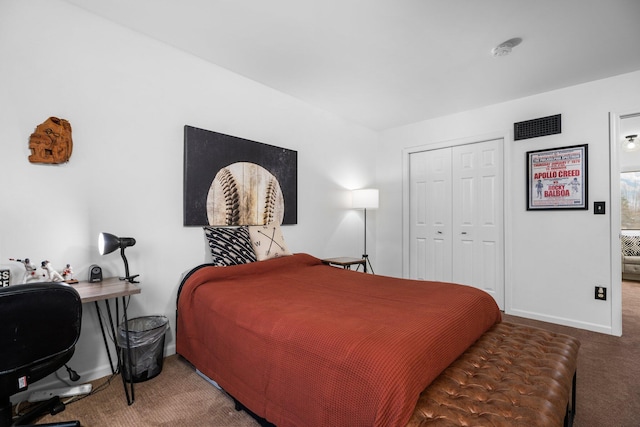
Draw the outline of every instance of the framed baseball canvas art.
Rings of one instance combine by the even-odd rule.
[[[272,223],[283,224],[297,224],[297,151],[278,147],[216,132],[185,126],[184,141],[184,226],[207,226],[260,225]]]

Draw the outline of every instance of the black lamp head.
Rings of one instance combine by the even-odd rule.
[[[109,233],[102,232],[99,236],[98,244],[99,254],[104,255],[110,253],[118,249],[123,249],[130,246],[134,246],[136,242],[134,238],[126,237],[121,238]]]
[[[119,248],[125,267],[125,277],[121,278],[121,280],[126,280],[132,283],[139,283],[134,279],[139,275],[130,276],[128,262],[124,252],[126,247],[134,246],[136,243],[136,239],[129,237],[118,237],[109,233],[103,232],[99,234],[98,245],[99,253],[102,255],[108,254]]]

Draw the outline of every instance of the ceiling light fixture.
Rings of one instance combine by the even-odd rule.
[[[506,41],[495,47],[491,51],[492,55],[495,57],[507,56],[511,53],[513,48],[517,46],[522,42],[522,38],[513,38]]]
[[[632,134],[634,135],[629,135],[625,136],[626,141],[623,141],[623,149],[628,152],[631,152],[636,151],[640,148],[640,144],[639,144],[634,140],[636,139],[638,135],[636,134]]]

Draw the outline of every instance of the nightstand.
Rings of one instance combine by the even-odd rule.
[[[342,257],[338,257],[334,258],[330,258],[322,259],[323,264],[338,266],[351,270],[351,266],[356,265],[356,271],[358,270],[360,265],[362,265],[365,273],[367,273],[366,259],[362,258]]]

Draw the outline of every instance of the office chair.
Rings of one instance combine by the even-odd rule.
[[[47,412],[54,414],[64,410],[64,405],[57,396],[37,405],[26,414],[14,419],[12,413],[11,396],[26,389],[33,383],[53,373],[66,364],[74,353],[75,345],[80,335],[82,308],[81,300],[76,290],[69,285],[58,283],[32,283],[0,288],[0,427],[24,425],[31,423]],[[78,421],[44,424],[50,426],[81,426]]]

